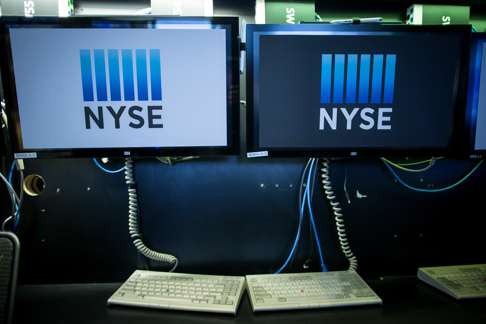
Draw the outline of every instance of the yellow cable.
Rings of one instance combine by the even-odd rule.
[[[415,162],[403,163],[395,163],[401,166],[411,166],[423,164],[429,163],[429,164],[433,161],[441,159],[444,159],[444,157],[436,157],[438,158],[433,158],[425,160]]]
[[[431,168],[434,163],[435,163],[435,159],[433,158],[429,159],[427,162],[423,162],[419,164],[429,163],[428,165],[422,168],[418,169],[408,168],[403,165],[404,164],[399,164],[385,158],[380,158],[386,163],[387,163],[400,170],[408,172],[423,172]],[[420,163],[415,162],[418,164]]]

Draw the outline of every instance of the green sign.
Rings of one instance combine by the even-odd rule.
[[[281,1],[265,0],[265,23],[270,24],[296,24],[302,22],[310,22],[315,21],[315,1]]]

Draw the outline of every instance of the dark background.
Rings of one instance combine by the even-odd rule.
[[[136,170],[139,187],[142,229],[146,243],[152,248],[176,254],[181,260],[179,272],[227,274],[241,274],[274,272],[288,254],[297,226],[297,190],[300,174],[306,159],[246,159],[237,157],[197,159],[170,166],[153,159],[138,160]],[[415,274],[417,265],[432,265],[486,262],[485,247],[484,186],[486,179],[486,170],[483,166],[469,181],[454,190],[438,194],[415,193],[401,187],[395,182],[378,159],[334,160],[331,174],[337,196],[343,205],[351,244],[360,261],[360,273],[367,278],[391,274]],[[127,220],[127,196],[123,176],[103,173],[88,159],[26,161],[26,174],[38,173],[46,180],[46,190],[38,197],[27,197],[23,208],[19,234],[22,246],[19,283],[100,282],[125,280],[134,269],[145,265],[145,261],[138,257],[128,237]],[[314,194],[315,208],[326,260],[331,270],[344,269],[347,265],[339,250],[331,216],[319,184]],[[403,174],[407,181],[421,187],[431,188],[454,182],[465,174],[476,162],[440,160],[434,168],[424,174]],[[253,15],[253,1],[219,1],[214,1],[216,13],[239,14],[249,17]],[[297,257],[290,270],[301,271],[307,258],[311,269],[317,270],[316,258],[307,231]],[[377,0],[370,2],[375,17],[377,6],[383,9],[383,15],[401,16],[409,2]],[[335,1],[319,1],[317,7],[319,12],[337,16],[350,15],[348,6]],[[9,207],[4,187],[0,186],[0,212],[4,214]],[[110,168],[121,167],[121,161],[111,161]],[[347,203],[344,192],[345,181],[351,204]],[[149,1],[130,1],[144,7]],[[479,15],[483,9],[480,1],[473,2],[477,4]],[[94,1],[78,1],[78,7]],[[112,6],[129,1],[110,1]],[[357,190],[368,198],[357,198]],[[352,9],[360,10],[364,6],[357,4]],[[240,113],[244,117],[245,110],[242,105]]]
[[[181,262],[178,271],[185,272],[231,274],[265,273],[276,271],[288,254],[297,226],[297,192],[299,175],[305,160],[294,159],[247,160],[232,157],[220,159],[202,159],[169,166],[154,160],[138,160],[136,169],[139,187],[142,227],[146,243],[151,247],[176,254]],[[418,265],[430,265],[485,262],[484,212],[483,191],[486,169],[482,168],[465,184],[454,190],[438,194],[415,193],[396,185],[379,160],[339,160],[331,164],[334,187],[344,209],[351,244],[360,261],[360,272],[366,277],[396,274],[414,274]],[[126,188],[122,174],[112,175],[103,173],[88,160],[29,161],[26,172],[42,174],[47,184],[45,192],[37,198],[27,198],[23,211],[19,234],[22,245],[20,281],[24,283],[123,281],[138,265],[143,267],[128,237]],[[348,267],[340,253],[330,213],[319,185],[314,197],[318,222],[326,260],[332,270]],[[432,170],[421,175],[403,175],[408,182],[424,187],[438,187],[456,180],[475,164],[471,161],[439,161]],[[317,261],[306,234],[297,258],[290,270],[300,271],[307,257],[312,257],[311,269],[317,270]],[[343,189],[345,178],[351,204],[347,204]],[[368,198],[356,198],[356,190]],[[113,162],[112,168],[120,166]]]

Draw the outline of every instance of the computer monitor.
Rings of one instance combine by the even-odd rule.
[[[463,130],[471,26],[440,26],[316,24],[296,25],[248,25],[247,30],[247,104],[248,142],[250,154],[285,156],[334,156],[395,154],[399,155],[454,154],[460,145],[459,135]]]
[[[236,153],[238,144],[239,78],[239,65],[238,18],[147,17],[115,18],[25,19],[3,20],[0,26],[1,35],[0,58],[2,76],[16,157],[146,156],[151,155],[199,155]]]
[[[473,156],[484,157],[486,152],[486,33],[474,33],[471,46],[471,54],[469,80],[468,94],[467,115],[466,119],[468,127],[469,143],[469,154]]]

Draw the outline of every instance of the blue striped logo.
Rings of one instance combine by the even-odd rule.
[[[396,60],[396,54],[322,54],[321,79],[321,104],[389,104],[393,103],[394,95]]]
[[[138,49],[134,50],[130,49],[96,49],[92,50],[88,49],[80,49],[80,61],[83,95],[84,102],[103,101],[158,101],[162,100],[162,81],[160,49]],[[150,78],[147,72],[150,70]],[[149,94],[149,85],[150,87],[150,97]]]

